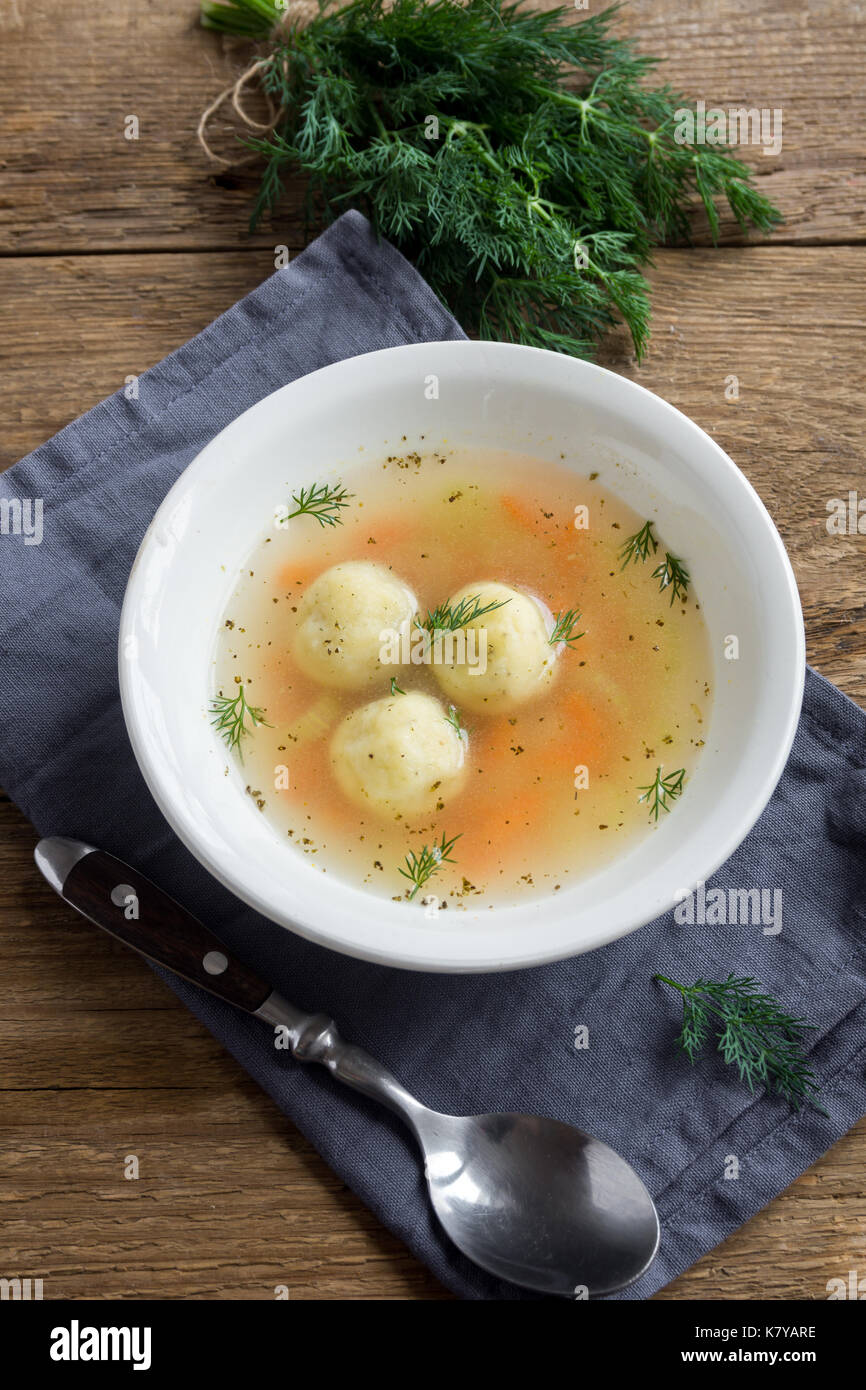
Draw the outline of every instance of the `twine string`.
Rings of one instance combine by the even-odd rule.
[[[229,159],[218,154],[211,148],[208,138],[208,126],[218,112],[228,100],[246,130],[269,133],[275,129],[285,112],[285,106],[275,110],[269,94],[265,92],[269,115],[268,122],[259,122],[249,115],[241,106],[241,97],[248,83],[254,79],[261,69],[270,65],[271,57],[254,59],[234,82],[221,91],[201,114],[196,133],[201,148],[209,160],[225,168],[242,166],[256,161],[260,156],[256,153]],[[273,32],[305,28],[320,12],[319,0],[285,0],[283,12]]]
[[[274,130],[284,115],[286,108],[282,107],[275,111],[269,93],[264,91],[270,118],[264,123],[255,120],[241,107],[241,96],[247,84],[273,60],[270,56],[253,60],[235,81],[218,94],[201,115],[196,132],[201,149],[209,160],[225,168],[238,167],[257,161],[261,156],[255,152],[243,157],[228,159],[216,153],[208,142],[208,125],[228,100],[246,130],[268,133]],[[283,40],[295,30],[303,29],[321,14],[333,0],[281,0],[282,13],[273,30],[273,35]],[[384,9],[391,10],[394,0],[384,0]]]
[[[240,96],[247,83],[255,76],[259,69],[268,63],[270,59],[257,59],[246,68],[234,83],[223,90],[201,114],[196,133],[199,143],[207,158],[223,167],[233,167],[250,163],[260,157],[254,152],[246,156],[228,159],[216,153],[210,146],[207,136],[208,124],[228,99],[247,129],[267,132],[272,131],[283,114],[282,108],[274,114],[272,103],[267,99],[272,118],[264,124],[255,120],[244,111],[240,104]]]

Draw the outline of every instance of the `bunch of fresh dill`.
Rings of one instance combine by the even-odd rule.
[[[287,173],[300,171],[308,180],[308,221],[312,226],[354,206],[367,213],[378,231],[408,255],[467,330],[485,336],[591,357],[595,340],[621,316],[641,357],[649,335],[648,285],[640,271],[655,244],[688,235],[687,209],[698,193],[715,237],[719,227],[716,199],[724,197],[741,225],[769,231],[780,215],[753,186],[749,170],[721,146],[676,143],[676,111],[687,104],[668,88],[645,84],[655,62],[610,30],[617,6],[579,23],[566,8],[542,12],[499,0],[355,0],[341,8],[325,7],[305,28],[285,24],[286,0],[202,0],[204,26],[270,42],[258,75],[280,115],[269,137],[253,142],[264,158],[264,172],[251,224],[277,205]]]

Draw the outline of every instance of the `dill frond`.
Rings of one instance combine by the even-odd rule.
[[[651,577],[658,579],[660,591],[664,593],[667,588],[671,588],[671,606],[677,598],[685,601],[690,581],[690,577],[681,560],[666,550],[664,562],[658,566]]]
[[[264,719],[264,709],[251,706],[246,701],[243,684],[239,684],[237,695],[233,698],[221,696],[215,698],[210,702],[209,711],[212,716],[211,723],[223,739],[230,750],[237,750],[240,760],[244,761],[241,740],[257,726],[273,727]],[[247,716],[250,722],[247,728]]]
[[[446,720],[460,736],[463,730],[460,713],[457,707],[450,703]]]
[[[463,627],[474,623],[480,618],[510,602],[510,599],[494,601],[482,606],[479,594],[463,598],[456,605],[442,604],[429,613],[421,626],[430,632],[441,631],[456,631]]]
[[[638,791],[642,793],[638,798],[638,803],[647,803],[651,819],[657,824],[661,811],[670,812],[671,802],[681,795],[684,787],[685,769],[680,769],[664,777],[662,767],[657,767],[653,782],[647,786],[639,787]]]
[[[626,540],[620,551],[621,569],[625,569],[630,563],[645,562],[651,550],[654,554],[658,548],[658,543],[654,534],[652,521],[647,521],[641,529]]]
[[[700,978],[687,987],[659,973],[654,978],[681,993],[683,1008],[683,1028],[676,1042],[693,1064],[712,1033],[716,1034],[717,1048],[726,1063],[736,1067],[740,1077],[753,1092],[758,1085],[786,1099],[798,1110],[803,1102],[810,1102],[825,1114],[815,1098],[819,1092],[816,1077],[803,1053],[804,1035],[813,1028],[802,1019],[787,1014],[772,996],[761,992],[762,986],[755,978],[730,975],[722,982]]]
[[[295,505],[295,510],[288,513],[287,521],[301,515],[313,515],[321,526],[334,526],[342,523],[341,511],[347,507],[353,495],[347,492],[343,485],[339,483],[332,487],[326,484],[314,484],[309,488],[301,488],[297,494],[292,494],[292,501]]]
[[[406,868],[400,868],[399,873],[415,884],[409,896],[409,901],[413,900],[420,888],[424,886],[431,877],[439,871],[444,863],[454,863],[450,853],[461,835],[457,835],[448,840],[443,832],[440,843],[431,847],[425,845],[419,854],[412,852],[405,858]]]
[[[581,616],[580,610],[568,610],[555,615],[554,626],[548,641],[551,646],[556,646],[561,642],[571,648],[577,640],[586,633],[574,631]]]

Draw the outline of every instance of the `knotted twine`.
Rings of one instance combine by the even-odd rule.
[[[271,63],[272,56],[255,58],[233,83],[226,87],[202,113],[197,129],[197,137],[202,150],[211,161],[224,167],[235,167],[253,162],[259,158],[257,153],[233,159],[224,158],[211,148],[207,138],[207,129],[210,122],[226,101],[230,101],[234,110],[247,129],[267,134],[274,130],[286,108],[275,109],[269,93],[264,92],[268,108],[269,118],[267,122],[258,122],[241,107],[241,97],[247,85],[260,70]],[[284,12],[274,27],[271,38],[282,40],[294,30],[305,27],[322,12],[318,0],[285,0]]]
[[[247,85],[264,68],[272,63],[272,55],[254,59],[233,84],[226,87],[202,113],[197,129],[198,141],[207,158],[224,167],[236,167],[256,161],[259,157],[258,152],[232,159],[227,159],[213,151],[207,139],[207,129],[211,120],[228,100],[247,130],[268,134],[274,130],[285,112],[285,107],[275,109],[269,93],[263,90],[270,118],[265,122],[256,121],[241,106],[241,97]],[[271,40],[282,42],[295,31],[304,28],[321,14],[330,0],[321,5],[318,0],[282,0],[283,13],[272,30]],[[389,9],[390,5],[387,0],[383,8]]]

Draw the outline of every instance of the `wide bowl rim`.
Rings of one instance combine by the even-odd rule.
[[[140,686],[136,681],[136,663],[128,659],[141,601],[140,581],[160,532],[182,498],[197,486],[208,465],[208,454],[243,421],[293,394],[314,391],[330,378],[362,368],[385,375],[394,360],[437,350],[483,362],[488,359],[554,359],[560,372],[563,364],[644,405],[660,419],[667,414],[728,477],[741,504],[761,523],[769,549],[768,563],[777,565],[784,582],[785,612],[774,617],[785,622],[790,676],[773,752],[758,786],[702,868],[701,877],[705,881],[736,851],[764,811],[784,771],[798,726],[806,673],[805,637],[800,600],[793,569],[780,536],[759,494],[726,452],[687,415],[644,386],[595,363],[517,344],[447,340],[386,348],[335,362],[297,379],[263,397],[219,431],[184,468],[158,508],[141,541],[129,575],[121,611],[118,642],[119,683],[123,713],[130,742],[146,784],[169,825],[199,862],[236,897],[279,925],[315,943],[362,960],[398,968],[439,973],[484,973],[529,968],[594,950],[638,929],[673,908],[679,897],[673,888],[668,902],[651,901],[646,911],[629,912],[627,920],[602,921],[564,949],[561,942],[539,946],[537,933],[527,929],[525,945],[504,954],[496,950],[496,934],[488,930],[476,934],[487,950],[466,950],[468,932],[457,936],[440,933],[431,952],[432,934],[413,926],[400,946],[357,940],[350,930],[301,915],[259,892],[255,883],[228,869],[171,787],[173,771],[144,734]],[[555,901],[549,896],[526,905],[538,911]],[[322,901],[328,897],[327,880],[322,880]],[[451,953],[446,943],[462,946]]]

